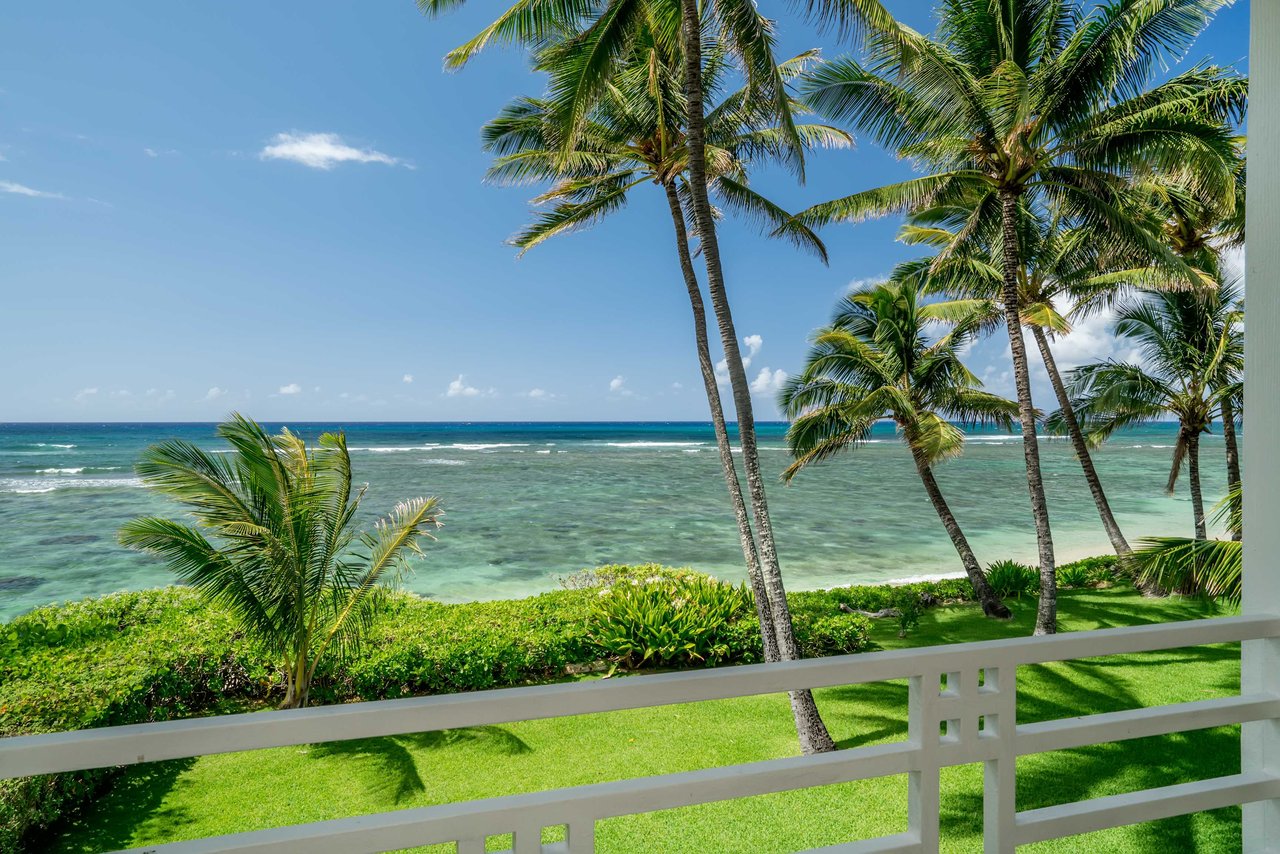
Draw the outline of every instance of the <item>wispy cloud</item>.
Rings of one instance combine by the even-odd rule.
[[[148,157],[154,159],[166,156],[178,155],[178,151],[174,149],[157,149],[149,147],[145,147],[142,152]]]
[[[281,395],[294,395],[298,394],[303,390],[299,383],[290,383],[279,388],[278,393]]]
[[[287,160],[313,168],[327,171],[342,163],[378,163],[388,165],[405,165],[401,159],[371,148],[358,148],[345,143],[339,135],[334,133],[278,133],[259,153],[260,160]]]
[[[534,388],[523,394],[525,396],[534,400],[546,400],[553,399],[555,395],[541,388]]]
[[[204,398],[205,401],[213,401],[223,397],[228,394],[227,389],[215,386],[209,389]]]
[[[402,378],[402,382],[405,384],[412,384],[414,381],[414,375],[409,373],[405,373]]]
[[[67,198],[61,193],[38,190],[21,184],[9,181],[0,181],[0,192],[13,194],[35,198],[64,199]]]
[[[97,387],[90,387],[82,389],[75,394],[74,399],[77,401],[83,401],[99,394],[99,390]]]

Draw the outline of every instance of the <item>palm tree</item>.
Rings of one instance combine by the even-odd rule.
[[[613,82],[588,115],[568,150],[560,144],[555,103],[546,99],[517,99],[483,130],[486,148],[498,155],[489,178],[504,183],[550,180],[554,185],[535,200],[546,208],[511,241],[525,251],[553,236],[591,225],[627,204],[635,187],[652,184],[663,191],[674,230],[677,254],[693,314],[696,351],[713,422],[721,464],[738,525],[739,537],[756,601],[766,660],[782,660],[778,625],[789,635],[791,620],[785,597],[773,599],[761,570],[757,545],[733,457],[708,339],[705,305],[694,268],[684,203],[690,197],[687,173],[686,105],[679,82],[680,58],[669,54],[660,40],[642,32],[615,72]],[[825,260],[825,247],[811,230],[795,223],[789,214],[751,189],[747,181],[748,159],[784,156],[788,133],[772,121],[772,104],[761,104],[753,91],[744,88],[718,97],[729,70],[723,50],[713,42],[709,46],[703,75],[715,103],[708,116],[713,190],[725,208],[756,218]],[[824,125],[792,125],[806,146],[849,144],[848,134]],[[798,697],[806,725],[815,730],[821,721],[808,694]],[[803,54],[783,64],[780,74],[789,79],[800,72],[813,54]]]
[[[1206,193],[1198,192],[1195,182],[1180,174],[1171,175],[1161,174],[1144,176],[1137,188],[1168,245],[1189,264],[1206,273],[1215,286],[1219,278],[1230,273],[1223,269],[1222,258],[1225,251],[1244,247],[1246,162],[1243,153],[1243,140],[1238,140],[1240,155],[1233,162],[1235,185],[1226,192]],[[1220,404],[1222,426],[1226,455],[1228,489],[1236,489],[1241,483],[1238,442],[1236,427],[1243,408],[1243,385],[1239,374],[1228,368],[1219,381],[1223,391]],[[1240,537],[1240,530],[1235,528],[1233,536]]]
[[[403,501],[371,530],[359,531],[355,521],[365,489],[352,492],[350,459],[343,434],[325,433],[313,449],[287,429],[273,436],[249,419],[234,413],[216,432],[231,445],[232,454],[211,453],[185,441],[173,440],[147,448],[136,468],[146,485],[186,505],[199,524],[193,526],[158,517],[139,518],[123,525],[118,538],[127,547],[159,555],[180,579],[236,612],[245,630],[281,661],[287,689],[281,708],[305,707],[317,664],[328,651],[344,652],[358,645],[370,622],[383,582],[403,569],[407,556],[420,553],[418,540],[439,525],[439,507],[434,497]]]
[[[1150,248],[1152,256],[1173,271],[1184,268],[1121,204],[1128,171],[1138,166],[1186,170],[1210,189],[1230,182],[1231,136],[1222,123],[1243,110],[1246,84],[1235,73],[1200,66],[1148,89],[1153,62],[1180,57],[1225,0],[1121,0],[1085,10],[1073,2],[957,0],[942,5],[937,38],[883,31],[871,38],[866,63],[843,59],[817,68],[804,88],[817,111],[845,121],[927,172],[924,176],[818,204],[800,215],[806,224],[853,221],[940,204],[972,204],[969,229],[999,227],[1004,310],[1019,404],[1027,482],[1037,533],[1042,584],[1036,634],[1056,632],[1056,582],[1053,542],[1041,471],[1027,356],[1021,325],[1020,279],[1026,262],[1019,240],[1020,210],[1054,207],[1069,220]]]
[[[1083,366],[1072,371],[1069,386],[1075,408],[1095,443],[1104,440],[1119,428],[1172,415],[1178,419],[1179,427],[1167,488],[1172,493],[1184,463],[1187,467],[1197,540],[1208,538],[1200,478],[1199,442],[1220,409],[1222,398],[1231,392],[1220,384],[1220,376],[1242,366],[1243,348],[1237,284],[1223,281],[1215,292],[1153,292],[1120,307],[1114,331],[1137,345],[1143,364],[1109,361]]]
[[[506,42],[537,46],[563,39],[566,32],[575,33],[550,74],[565,131],[562,135],[566,149],[590,108],[610,82],[616,58],[624,53],[641,24],[658,34],[682,55],[687,130],[686,134],[688,202],[706,270],[708,288],[728,368],[762,573],[773,610],[781,657],[788,660],[800,656],[789,619],[777,619],[786,599],[760,467],[751,396],[726,291],[713,211],[709,201],[702,51],[705,18],[697,0],[597,0],[587,3],[566,3],[561,0],[519,0],[481,33],[446,56],[446,65],[457,69],[489,44]],[[790,143],[789,163],[803,176],[803,148],[787,110],[788,95],[775,58],[773,26],[758,11],[753,0],[716,0],[706,5],[706,14],[739,62],[752,90],[778,104],[777,117]],[[817,17],[848,31],[883,30],[896,37],[900,30],[878,0],[817,0],[808,7]],[[806,754],[835,748],[806,691],[791,694],[802,748]],[[421,10],[433,15],[454,9],[466,0],[417,0]]]
[[[1018,239],[1025,263],[1020,275],[1019,310],[1022,327],[1032,333],[1057,400],[1063,427],[1067,432],[1105,530],[1116,554],[1125,559],[1132,550],[1114,515],[1073,408],[1052,348],[1051,338],[1070,334],[1072,308],[1114,299],[1124,285],[1110,275],[1114,269],[1125,268],[1143,255],[1141,251],[1118,253],[1110,241],[1081,226],[1072,227],[1059,216],[1040,217],[1023,207]],[[939,247],[940,254],[901,264],[895,276],[920,278],[929,291],[989,300],[1003,318],[1003,289],[1001,233],[985,234],[979,229],[967,228],[973,211],[971,205],[935,206],[911,214],[899,234],[904,243]]]
[[[867,439],[876,421],[887,418],[895,423],[910,450],[924,488],[954,546],[985,615],[1007,619],[1011,614],[992,590],[932,471],[935,465],[963,452],[964,433],[952,422],[997,424],[1009,428],[1018,412],[1017,404],[981,390],[979,380],[963,365],[958,350],[971,340],[984,320],[984,304],[967,301],[921,303],[921,288],[912,280],[881,284],[852,293],[840,302],[830,325],[817,332],[803,372],[788,381],[779,402],[793,419],[786,438],[795,459],[783,475],[789,481],[805,467],[856,447]],[[930,341],[926,326],[941,323],[951,325],[946,334]]]

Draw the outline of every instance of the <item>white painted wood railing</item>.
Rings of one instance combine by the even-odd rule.
[[[458,854],[483,854],[487,837],[514,833],[514,852],[593,852],[595,822],[610,817],[892,775],[909,775],[908,827],[900,834],[821,849],[832,853],[938,851],[940,768],[983,762],[985,851],[1010,853],[1018,845],[1225,806],[1280,799],[1280,777],[1253,772],[1020,812],[1015,805],[1016,758],[1020,755],[1253,721],[1280,720],[1280,696],[1248,695],[1016,725],[1016,678],[1018,665],[1280,637],[1280,616],[1236,617],[894,651],[692,672],[197,719],[0,739],[0,779],[64,772],[237,751],[523,721],[841,685],[909,678],[908,740],[835,752],[399,811],[229,835],[142,849],[169,854],[204,852],[379,852],[435,843],[456,843]],[[567,840],[543,846],[542,829],[563,825]]]

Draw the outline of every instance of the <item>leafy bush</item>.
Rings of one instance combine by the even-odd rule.
[[[1039,574],[1035,568],[1009,560],[1004,560],[989,565],[984,574],[996,595],[1003,599],[1008,598],[1020,598],[1025,595],[1036,596],[1039,590]]]
[[[725,628],[755,612],[753,598],[745,585],[734,586],[703,575],[688,573],[676,576],[652,576],[642,581],[634,578],[598,588],[594,610],[589,618],[590,636],[606,657],[628,668],[644,666],[685,666],[695,664],[713,665],[742,658],[740,651],[733,648]]]
[[[1113,554],[1082,559],[1057,567],[1058,582],[1064,586],[1096,586],[1115,582],[1122,576],[1123,572],[1119,558]],[[1066,577],[1073,579],[1083,576],[1083,581],[1078,583],[1074,581],[1068,584],[1064,579],[1064,572]]]
[[[1078,564],[1073,563],[1060,566],[1056,571],[1056,580],[1059,588],[1078,588],[1090,586],[1093,582],[1091,573],[1087,568]]]
[[[861,651],[868,647],[871,624],[870,619],[858,615],[841,614],[824,617],[807,617],[793,621],[797,642],[802,656],[807,658],[849,654]]]

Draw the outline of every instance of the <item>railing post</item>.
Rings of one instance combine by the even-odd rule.
[[[937,706],[940,692],[941,672],[935,671],[911,677],[909,684],[908,739],[919,746],[919,769],[909,773],[908,806],[909,832],[919,840],[921,854],[937,854],[939,847],[940,779],[940,759],[938,755],[941,727]]]
[[[1280,508],[1280,452],[1269,438],[1280,415],[1280,50],[1280,0],[1253,0],[1250,60],[1249,165],[1247,200],[1247,271],[1249,320],[1246,332],[1246,399],[1244,436],[1253,438],[1244,457],[1244,532],[1243,606],[1246,613],[1280,614],[1280,527],[1274,520]],[[1245,642],[1242,651],[1242,692],[1280,696],[1280,638]],[[1242,737],[1242,770],[1280,776],[1280,719],[1243,724]],[[1246,854],[1280,853],[1280,799],[1243,806],[1243,849]]]
[[[984,854],[1015,854],[1016,784],[1016,665],[1005,665],[998,668],[987,668],[982,692],[997,694],[999,712],[989,716],[980,737],[999,740],[997,757],[984,762]]]

